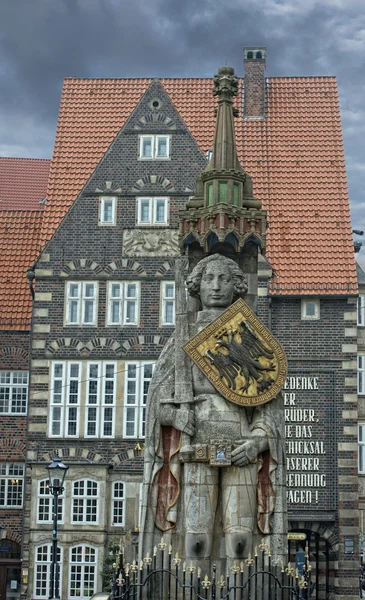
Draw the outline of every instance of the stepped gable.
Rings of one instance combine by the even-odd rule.
[[[44,159],[16,158],[0,157],[0,210],[36,210],[40,208],[40,202],[45,199],[48,179],[51,161]]]
[[[281,295],[338,294],[357,294],[357,284],[349,209],[337,85],[335,77],[267,78],[266,83],[266,119],[242,119],[242,98],[243,80],[239,79],[238,94],[234,103],[240,115],[234,120],[239,159],[252,179],[254,196],[268,212],[267,256],[275,272],[270,292]],[[41,240],[43,246],[48,241],[119,131],[151,83],[151,79],[131,79],[99,80],[70,78],[65,80],[47,195],[47,202]],[[216,103],[212,94],[213,79],[160,79],[166,91],[203,152],[211,148],[214,131],[214,110]]]
[[[39,254],[39,241],[41,221],[43,214],[42,210],[19,210],[15,211],[0,211],[0,299],[0,330],[30,330],[32,300],[26,276],[27,269],[33,265]]]

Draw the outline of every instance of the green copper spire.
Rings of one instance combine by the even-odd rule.
[[[258,208],[262,205],[252,197],[252,186],[251,179],[246,173],[240,163],[237,152],[234,122],[234,117],[239,115],[233,104],[233,99],[238,93],[238,80],[234,73],[234,69],[228,66],[220,68],[214,79],[214,89],[213,94],[218,97],[218,102],[213,147],[213,155],[207,167],[201,174],[202,186],[204,190],[204,199],[203,206],[208,207],[224,204],[228,206],[242,207],[243,206]]]
[[[249,290],[246,300],[254,310],[256,306],[257,272],[258,256],[259,252],[263,253],[265,248],[266,222],[266,213],[261,207],[261,202],[253,197],[251,178],[239,162],[235,135],[234,118],[239,113],[233,106],[234,97],[238,95],[240,82],[231,67],[221,67],[214,79],[214,95],[218,97],[212,159],[197,179],[195,195],[189,198],[185,209],[179,211],[179,244],[181,254],[187,254],[190,269],[204,257],[210,254],[219,253],[234,259],[248,278]]]
[[[214,79],[214,88],[213,95],[218,96],[218,101],[217,114],[213,146],[213,156],[206,170],[237,170],[243,172],[237,155],[234,122],[235,110],[233,106],[233,97],[238,95],[238,80],[234,73],[234,69],[230,67],[226,66],[219,69],[218,74]]]
[[[230,66],[221,67],[214,79],[214,88],[213,93],[218,99],[217,106],[212,159],[197,179],[195,195],[188,200],[185,210],[179,212],[179,240],[181,253],[188,251],[189,256],[200,257],[207,254],[217,252],[236,257],[239,264],[249,262],[252,256],[257,257],[258,248],[265,249],[266,213],[261,208],[261,202],[254,198],[252,190],[252,180],[241,165],[238,157],[235,133],[234,118],[238,113],[233,104],[234,98],[238,95],[240,82]],[[244,272],[249,273],[249,268],[245,267]]]

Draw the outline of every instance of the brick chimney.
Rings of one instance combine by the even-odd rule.
[[[263,118],[265,115],[265,78],[264,74],[265,70],[266,47],[244,47],[244,69],[245,73],[244,80],[244,117],[253,118]]]

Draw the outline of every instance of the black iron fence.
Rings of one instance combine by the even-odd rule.
[[[200,567],[192,562],[187,563],[182,561],[178,554],[173,555],[172,548],[167,546],[162,539],[160,544],[154,549],[153,556],[147,555],[138,565],[136,561],[124,565],[123,553],[119,557],[119,563],[116,567],[112,583],[111,600],[282,600],[309,599],[311,595],[311,569],[307,548],[305,558],[305,562],[300,571],[290,564],[274,565],[270,550],[264,541],[256,548],[253,556],[249,555],[246,560],[233,562],[225,574],[219,573],[220,565],[213,565],[210,574],[204,573]]]

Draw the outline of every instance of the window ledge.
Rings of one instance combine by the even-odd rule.
[[[138,160],[143,161],[167,161],[171,160],[171,157],[138,157]]]

